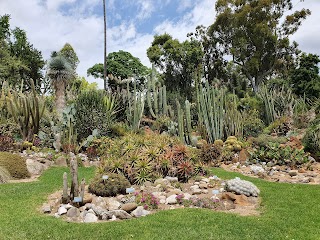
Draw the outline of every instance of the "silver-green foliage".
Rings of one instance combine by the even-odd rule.
[[[260,190],[252,183],[248,181],[242,180],[238,178],[234,178],[236,179],[229,180],[226,182],[225,189],[228,191],[234,192],[237,194],[243,194],[247,196],[252,196],[256,197],[260,194]]]
[[[197,96],[198,112],[198,116],[200,124],[204,125],[205,129],[206,129],[207,137],[210,143],[214,143],[214,140],[223,138],[224,123],[225,107],[225,89],[216,89],[208,84],[206,81],[206,87],[202,87],[200,83],[197,87]]]

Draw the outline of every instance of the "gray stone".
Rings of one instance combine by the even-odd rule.
[[[202,192],[200,188],[194,188],[193,190],[192,188],[192,193],[193,195],[197,194],[201,194]]]
[[[177,195],[174,194],[174,195],[169,196],[166,200],[166,204],[176,204],[177,202],[177,198],[176,200]]]
[[[41,175],[42,172],[48,168],[43,164],[39,163],[39,162],[32,159],[27,159],[26,162],[27,168],[30,174],[33,175]]]
[[[102,220],[107,220],[112,218],[112,216],[114,216],[119,219],[129,219],[133,217],[130,214],[123,210],[111,210],[113,211],[108,211],[103,213],[101,217]]]
[[[140,217],[145,216],[150,214],[151,212],[146,210],[141,206],[139,206],[130,214],[135,217]]]
[[[178,182],[178,178],[177,177],[173,177],[167,176],[164,178],[166,179],[170,182]]]
[[[208,184],[206,183],[200,183],[199,186],[200,189],[207,189],[208,188]]]
[[[121,204],[120,202],[115,199],[117,198],[108,198],[105,200],[107,207],[107,208],[109,211],[114,210],[116,210],[120,208]]]
[[[193,196],[192,195],[188,193],[184,193],[184,198],[182,199],[187,200],[191,200],[189,199]]]
[[[160,187],[163,185],[170,185],[170,183],[168,179],[158,178],[160,179],[156,179],[154,183],[155,186],[160,185]]]
[[[73,207],[72,205],[68,203],[68,204],[62,206],[65,207],[67,210]]]
[[[63,156],[59,156],[55,161],[55,165],[65,167],[67,167],[67,161],[65,157]]]
[[[70,208],[67,212],[67,217],[73,218],[75,217],[79,217],[80,215],[80,210],[78,208],[74,207]]]
[[[137,208],[139,206],[135,203],[125,203],[127,204],[123,204],[121,207],[121,209],[127,212],[131,212]]]
[[[59,206],[58,213],[60,215],[62,215],[67,213],[67,209],[65,207],[61,206],[60,208]]]
[[[98,216],[102,216],[103,213],[107,211],[108,210],[99,206],[92,206],[92,208],[88,211],[93,210],[94,213]]]
[[[51,206],[48,204],[44,205],[42,208],[42,212],[45,213],[51,213]]]
[[[298,171],[294,170],[291,170],[288,172],[291,177],[296,176],[298,175]]]
[[[91,223],[96,222],[98,221],[98,217],[94,214],[89,212],[85,215],[84,220],[85,223]]]

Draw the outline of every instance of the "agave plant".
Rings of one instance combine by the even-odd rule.
[[[177,166],[177,172],[179,180],[186,182],[188,179],[192,177],[194,170],[192,162],[191,162],[187,160],[180,162]]]
[[[152,179],[151,175],[149,172],[141,171],[140,171],[136,174],[135,179],[135,183],[139,185],[140,185],[147,181],[151,181]]]

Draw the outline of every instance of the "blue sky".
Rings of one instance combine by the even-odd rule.
[[[11,28],[18,26],[27,31],[27,35],[31,43],[42,52],[44,58],[48,59],[52,51],[61,49],[66,42],[70,43],[74,48],[80,60],[77,71],[80,76],[86,76],[87,69],[97,63],[103,61],[103,15],[102,0],[0,0],[0,15],[11,14]],[[108,28],[108,52],[122,50],[130,52],[137,57],[146,65],[150,66],[145,50],[150,46],[155,34],[162,34],[166,32],[182,41],[186,39],[186,34],[195,30],[196,25],[210,26],[215,20],[215,0],[106,0],[107,4]],[[312,10],[312,16],[307,19],[292,39],[297,41],[303,51],[320,54],[320,33],[319,29],[320,15],[320,0],[307,0],[303,2],[299,0],[292,0],[296,10],[306,7]],[[90,81],[97,81],[102,88],[102,81],[86,78]]]

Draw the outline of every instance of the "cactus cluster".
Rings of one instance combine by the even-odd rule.
[[[33,139],[33,135],[38,133],[40,125],[40,121],[42,117],[44,110],[45,106],[39,97],[35,90],[35,87],[33,81],[31,81],[31,93],[23,93],[22,91],[18,92],[16,91],[8,92],[8,96],[6,98],[8,105],[8,111],[12,116],[15,122],[19,125],[19,129],[22,136],[23,140],[31,141]]]
[[[248,181],[242,180],[238,178],[234,178],[236,179],[229,180],[226,182],[225,189],[228,191],[235,192],[233,193],[239,194],[243,194],[243,195],[256,197],[260,194],[260,190],[252,183]]]
[[[137,91],[136,84],[134,81],[134,90],[132,94],[129,87],[129,82],[127,82],[127,95],[128,101],[127,116],[127,120],[129,124],[133,130],[138,130],[140,125],[141,120],[143,115],[145,103],[145,99],[143,94],[141,92]]]
[[[198,117],[199,121],[205,127],[209,143],[213,143],[217,139],[223,138],[224,123],[225,105],[225,90],[218,90],[210,87],[208,82],[206,82],[206,87],[202,87],[200,84],[196,84],[197,94]]]
[[[241,151],[242,147],[242,143],[240,141],[239,142],[235,136],[229,136],[225,142],[224,144],[224,148],[230,151]]]
[[[184,142],[191,145],[192,141],[192,137],[191,134],[192,130],[191,117],[191,111],[190,113],[191,104],[187,99],[185,102],[185,112],[182,108],[181,105],[177,99],[176,100],[177,109],[178,127],[178,131],[179,137],[183,143]]]

